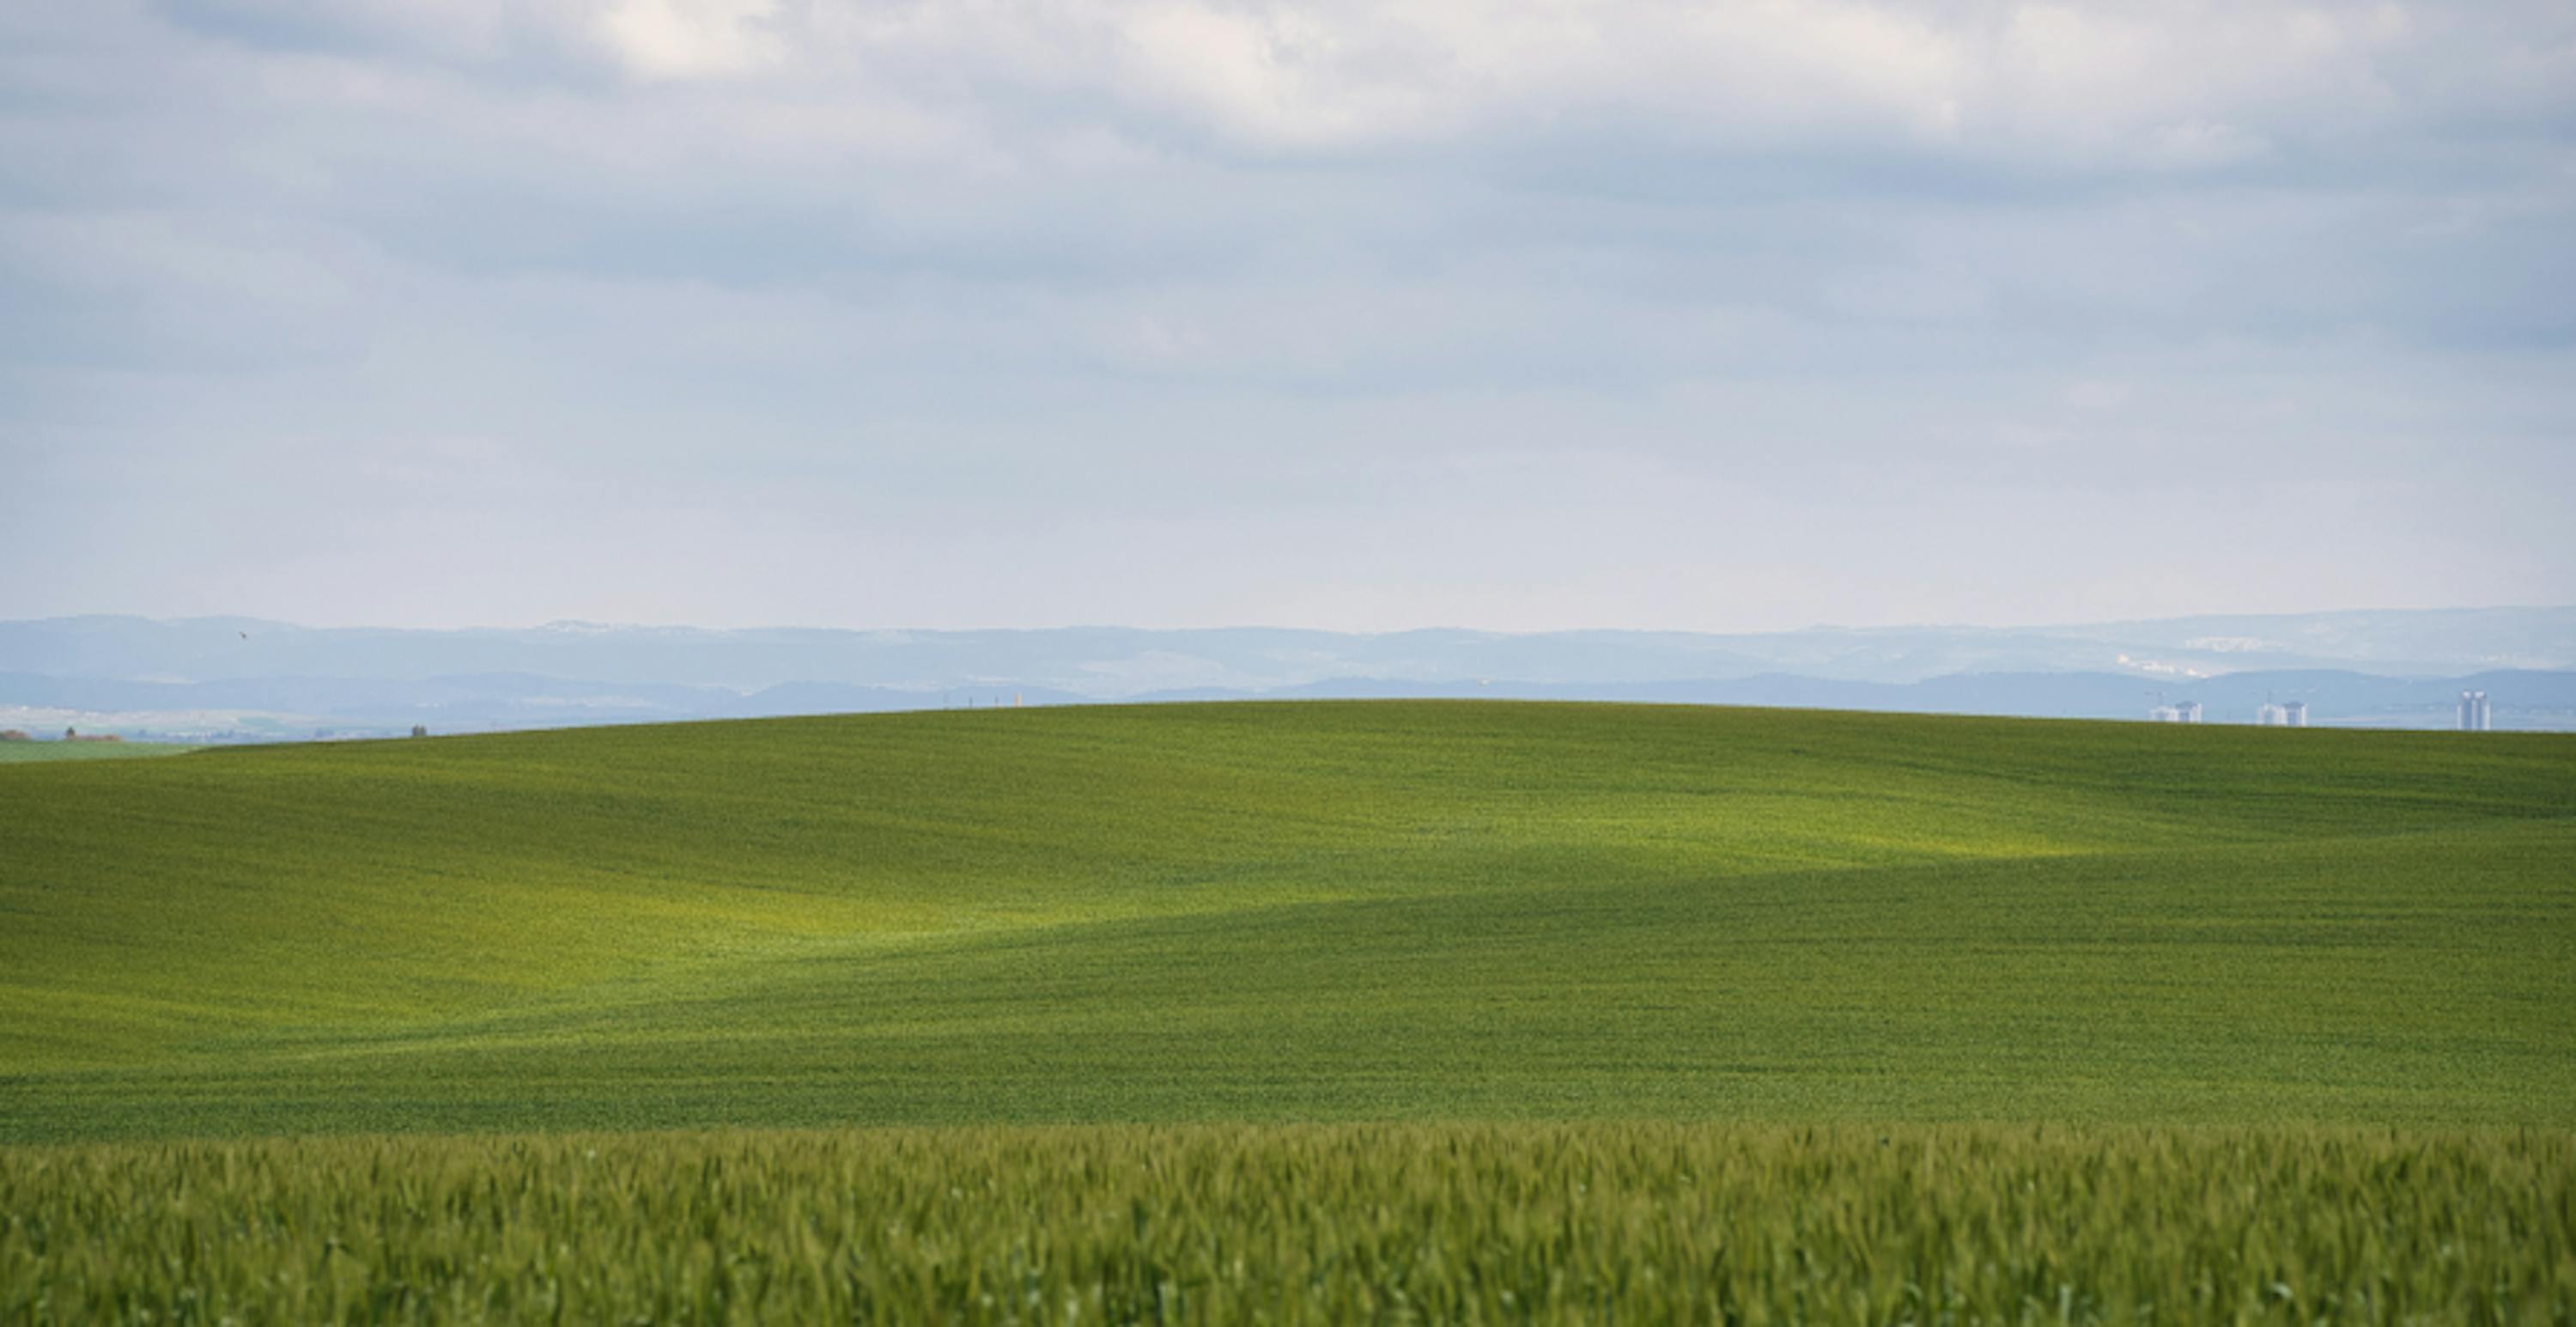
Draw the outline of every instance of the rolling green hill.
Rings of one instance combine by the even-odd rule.
[[[314,1132],[909,1123],[1644,1117],[1810,1120],[2576,1124],[2576,739],[2265,730],[1646,707],[1430,703],[1317,703],[949,712],[199,752],[174,759],[0,767],[0,1141]]]
[[[0,741],[0,764],[126,759],[185,753],[200,748],[174,743],[117,741],[9,741]]]

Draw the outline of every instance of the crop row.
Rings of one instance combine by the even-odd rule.
[[[2445,1133],[2339,1129],[1815,1128],[1626,1124],[1006,1128],[348,1139],[0,1149],[0,1322],[654,1321],[1263,1322],[2576,1322],[2576,1135],[2552,1131]]]

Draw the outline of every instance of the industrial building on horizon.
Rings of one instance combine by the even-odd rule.
[[[2257,725],[2265,726],[2307,727],[2307,707],[2305,701],[2295,700],[2277,703],[2267,700],[2257,711]]]
[[[2465,690],[2460,693],[2457,721],[2459,730],[2465,732],[2478,732],[2491,731],[2491,714],[2487,692],[2483,690]]]
[[[2160,703],[2150,711],[2149,718],[2155,722],[2198,724],[2202,722],[2202,706],[2198,701],[2178,700],[2168,703]]]

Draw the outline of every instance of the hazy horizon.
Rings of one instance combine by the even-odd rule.
[[[2533,613],[2576,610],[2576,600],[2567,603],[2381,604],[2259,612],[2185,612],[2158,616],[2006,621],[1894,620],[1880,622],[1812,621],[1785,626],[1732,630],[1648,624],[1573,626],[1490,627],[1461,621],[1431,621],[1374,629],[1350,629],[1283,621],[1221,621],[1187,625],[1105,620],[1034,623],[970,623],[946,627],[913,622],[758,621],[730,624],[675,620],[615,620],[577,616],[528,621],[491,620],[413,623],[367,620],[321,621],[236,612],[164,615],[104,609],[48,614],[12,614],[0,603],[0,623],[126,618],[161,623],[194,621],[262,623],[312,630],[470,632],[520,632],[562,627],[713,632],[986,633],[1101,630],[1151,632],[1240,631],[1312,632],[1338,635],[1379,636],[1423,632],[1457,632],[1501,636],[1539,636],[1589,633],[1718,636],[1769,636],[1819,632],[1939,631],[1944,630],[2014,632],[2203,620],[2340,617],[2385,614]]]

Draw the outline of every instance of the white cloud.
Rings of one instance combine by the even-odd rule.
[[[2397,4],[2319,8],[2286,0],[2188,0],[2154,7],[2074,2],[1903,5],[1854,0],[1752,0],[1713,6],[1653,0],[1533,0],[1502,6],[1450,0],[1036,0],[1029,3],[821,0],[790,10],[767,0],[612,0],[599,29],[628,67],[653,75],[772,73],[804,97],[831,86],[874,97],[886,84],[925,90],[958,116],[1012,118],[1022,97],[1043,97],[1049,119],[1106,108],[1249,149],[1372,149],[1571,127],[1647,134],[1662,142],[1764,148],[1853,140],[2155,170],[2239,163],[2268,151],[2282,135],[2330,133],[2437,109],[2420,94],[2423,25]],[[2506,28],[2443,29],[2445,60],[2463,46],[2515,68],[2565,64]],[[2568,98],[2526,78],[2520,96]]]
[[[2389,69],[2408,61],[2408,23],[2396,5],[2323,9],[2280,3],[2218,4],[2191,1],[2139,8],[2053,3],[2022,5],[2002,24],[1985,55],[1979,117],[2000,140],[2066,156],[2163,169],[2232,164],[2264,154],[2273,135],[2349,132],[2381,124],[2394,108]]]
[[[1442,0],[1336,1],[1234,5],[1194,0],[1088,1],[1050,7],[1051,24],[1079,34],[1039,76],[1053,86],[1092,86],[1126,105],[1177,117],[1219,138],[1257,147],[1323,148],[1418,144],[1486,132],[1514,132],[1564,121],[1636,124],[1676,138],[1755,141],[1769,135],[1862,129],[1939,136],[1956,123],[1966,52],[1953,34],[1899,11],[1841,0],[1765,0],[1729,7],[1551,1],[1499,7]]]
[[[264,41],[289,32],[361,33],[379,46],[490,60],[523,77],[530,51],[551,49],[568,79],[603,59],[644,80],[725,80],[731,97],[875,119],[899,102],[906,116],[949,123],[927,137],[1003,134],[1016,152],[1075,129],[1311,155],[1581,132],[1698,148],[1788,150],[1827,144],[2098,169],[2160,171],[2244,165],[2312,139],[2384,132],[2464,114],[2486,119],[2576,110],[2576,18],[2557,5],[2511,4],[2429,8],[2394,3],[2319,5],[2300,0],[2180,0],[2149,6],[2094,0],[1746,0],[1708,4],[1620,0],[686,0],[159,0],[194,26]]]
[[[773,64],[782,58],[786,47],[772,25],[778,14],[777,0],[611,0],[597,16],[598,31],[625,66],[640,75],[657,78],[697,78],[741,74]]]
[[[1413,136],[1436,127],[1444,109],[1436,72],[1409,61],[1389,77],[1371,78],[1348,66],[1367,54],[1363,45],[1378,35],[1357,24],[1334,24],[1310,12],[1285,7],[1266,13],[1226,12],[1201,4],[1155,2],[1121,14],[1114,26],[1131,54],[1137,89],[1221,130],[1254,140],[1298,144]]]

